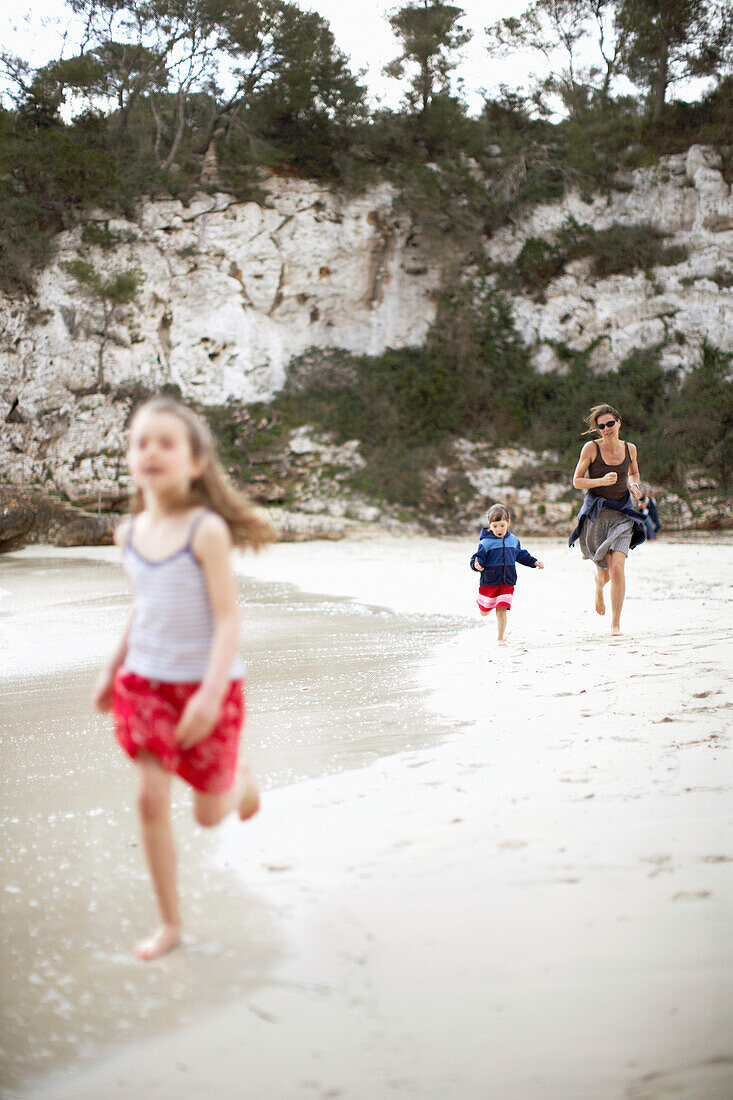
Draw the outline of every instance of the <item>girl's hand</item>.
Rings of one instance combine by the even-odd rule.
[[[108,669],[104,669],[100,673],[97,679],[92,695],[92,701],[94,708],[102,712],[106,712],[112,710],[112,688],[115,674]]]
[[[190,698],[184,709],[174,735],[183,750],[189,749],[208,736],[216,723],[219,713],[219,705],[212,702],[210,696],[206,695],[202,689],[198,689]]]
[[[544,563],[541,561],[537,560],[536,562],[536,566],[535,567],[541,570],[544,569]]]
[[[618,476],[615,472],[611,471],[605,475],[599,480],[599,484],[603,486],[610,486],[616,483]]]

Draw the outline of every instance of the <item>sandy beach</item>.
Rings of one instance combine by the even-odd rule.
[[[544,572],[521,569],[505,650],[496,648],[494,619],[479,620],[468,562],[472,541],[379,537],[359,542],[291,544],[239,559],[250,704],[246,751],[265,788],[262,813],[245,826],[231,819],[214,834],[194,827],[182,786],[174,799],[187,937],[182,948],[149,965],[134,961],[128,946],[155,921],[135,820],[132,770],[112,742],[108,718],[91,713],[87,700],[97,666],[113,645],[128,604],[115,549],[29,549],[0,559],[3,807],[3,1096],[49,1100],[345,1097],[357,1100],[616,1100],[729,1100],[733,1093],[733,873],[730,649],[732,542],[723,538],[663,539],[631,553],[622,638],[612,640],[592,606],[592,568],[559,540],[523,539],[546,564]]]

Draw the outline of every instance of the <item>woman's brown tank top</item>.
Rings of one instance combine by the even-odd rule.
[[[601,478],[610,472],[614,472],[618,475],[616,483],[612,485],[598,486],[594,487],[592,491],[597,495],[606,499],[620,501],[624,499],[629,491],[627,479],[631,458],[628,443],[624,443],[625,453],[623,461],[617,465],[611,465],[605,462],[601,455],[600,448],[596,441],[596,455],[588,467],[586,476],[593,479]]]

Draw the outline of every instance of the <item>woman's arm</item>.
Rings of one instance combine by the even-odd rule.
[[[186,705],[175,734],[183,748],[189,748],[207,736],[215,724],[230,681],[230,670],[237,652],[239,633],[236,584],[231,564],[232,539],[225,522],[217,515],[207,515],[196,532],[192,549],[203,570],[214,621],[214,631],[206,672],[200,686]]]
[[[573,486],[577,489],[584,491],[598,487],[612,485],[616,483],[618,475],[612,471],[600,478],[591,478],[584,476],[595,455],[595,444],[590,440],[583,448],[573,476]]]
[[[638,451],[634,444],[628,443],[631,460],[628,473],[628,482],[630,491],[635,500],[640,500],[643,494],[640,485],[641,480],[638,463]]]

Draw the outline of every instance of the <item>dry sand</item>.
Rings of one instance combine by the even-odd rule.
[[[149,966],[130,961],[127,944],[153,920],[132,810],[130,769],[110,749],[104,721],[84,709],[94,658],[108,646],[124,610],[124,588],[108,551],[24,551],[1,562],[3,650],[5,815],[5,970],[7,1094],[49,1100],[310,1097],[535,1100],[683,1098],[729,1100],[733,1094],[732,778],[730,716],[731,544],[723,541],[659,541],[631,553],[623,638],[611,641],[592,607],[592,569],[557,541],[526,540],[548,568],[520,572],[507,649],[497,649],[493,620],[477,621],[466,541],[380,539],[367,542],[286,546],[240,563],[250,602],[245,635],[251,682],[250,756],[270,789],[256,820],[202,835],[191,826],[183,791],[176,804],[189,937],[183,949]]]

